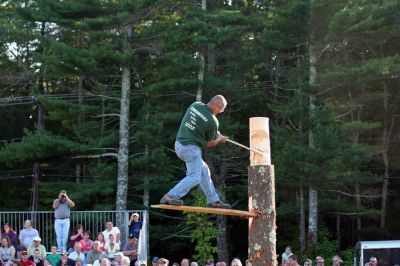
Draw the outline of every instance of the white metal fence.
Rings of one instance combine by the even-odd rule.
[[[113,221],[114,226],[126,230],[121,230],[121,249],[124,245],[128,240],[128,230],[127,226],[132,213],[138,212],[143,223],[142,233],[140,233],[139,244],[138,242],[140,252],[139,257],[141,259],[147,260],[148,254],[148,226],[147,221],[149,221],[148,216],[148,211],[144,210],[129,210],[125,211],[71,211],[70,220],[70,236],[77,224],[81,224],[83,228],[91,233],[91,239],[96,238],[97,233],[105,230],[105,225],[108,220]],[[54,228],[54,211],[21,212],[10,212],[4,211],[0,213],[0,224],[9,223],[18,234],[23,229],[24,221],[27,220],[31,220],[33,228],[37,229],[42,240],[42,243],[49,251],[51,246],[56,244],[56,240]],[[124,221],[122,225],[117,223],[116,214],[121,213],[124,217]]]

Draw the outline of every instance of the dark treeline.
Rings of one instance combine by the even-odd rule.
[[[39,179],[37,210],[50,210],[52,201],[62,187],[76,203],[76,210],[107,209],[147,209],[185,174],[184,164],[173,153],[173,142],[183,113],[189,104],[197,100],[208,101],[212,95],[222,94],[228,99],[228,109],[219,117],[221,133],[248,146],[248,118],[255,116],[270,117],[272,160],[276,170],[277,201],[278,249],[283,252],[284,245],[291,245],[295,253],[313,256],[317,253],[329,256],[339,252],[347,259],[351,259],[351,249],[358,240],[393,239],[400,238],[397,228],[400,210],[399,190],[400,186],[400,113],[399,109],[400,31],[400,1],[291,0],[287,1],[170,1],[33,0],[29,1],[9,0],[0,2],[0,210],[29,210],[37,204],[31,197],[37,175]],[[207,224],[207,217],[150,210],[150,253],[177,259],[196,255],[199,261],[212,254],[224,260],[237,256],[245,258],[247,251],[247,221],[233,218],[211,217]],[[210,166],[215,184],[221,195],[237,209],[247,209],[247,180],[248,152],[229,144],[205,151],[205,157]],[[201,201],[201,197],[192,195],[185,198],[186,205]],[[199,235],[210,236],[210,243],[199,241]]]

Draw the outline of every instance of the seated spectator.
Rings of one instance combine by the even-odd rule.
[[[33,240],[33,244],[30,245],[27,250],[29,256],[34,256],[35,249],[37,249],[39,250],[39,254],[42,261],[44,261],[46,257],[46,248],[41,244],[41,239],[39,236],[35,236]]]
[[[75,261],[79,258],[83,263],[81,264],[84,264],[85,259],[85,255],[83,254],[81,250],[82,250],[82,246],[79,242],[75,242],[74,251],[69,254],[68,258],[73,260]]]
[[[323,266],[324,264],[324,258],[321,256],[317,256],[316,259],[316,265],[319,266]]]
[[[96,240],[99,241],[100,245],[100,250],[105,251],[105,245],[104,234],[101,232],[99,232],[96,237]]]
[[[153,257],[152,260],[152,266],[159,266],[158,262],[159,258],[157,257]]]
[[[16,233],[10,225],[9,223],[4,223],[1,233],[1,238],[8,237],[10,239],[11,245],[15,248],[16,248],[18,244],[17,241],[17,235]]]
[[[75,228],[73,233],[70,238],[70,240],[71,240],[69,245],[70,245],[68,252],[69,253],[73,252],[74,250],[75,244],[76,242],[80,242],[83,238],[83,226],[80,224],[78,224]]]
[[[312,261],[310,259],[306,259],[304,263],[304,266],[312,266]]]
[[[24,229],[21,230],[19,235],[19,239],[21,243],[22,244],[27,248],[31,245],[33,244],[33,240],[35,237],[39,237],[39,234],[37,230],[33,228],[30,220],[26,220],[24,223]]]
[[[109,235],[111,234],[115,236],[115,240],[118,245],[120,245],[120,229],[119,231],[118,227],[114,227],[112,221],[107,221],[106,225],[106,229],[103,231],[104,239],[107,245],[108,242],[109,244]]]
[[[86,256],[92,248],[93,242],[94,241],[90,240],[90,235],[89,231],[84,231],[83,235],[83,239],[80,242],[80,243],[82,246],[82,251]]]
[[[135,236],[131,234],[130,236],[129,234],[129,241],[124,247],[123,252],[124,256],[126,256],[128,257],[130,261],[130,265],[133,266],[137,260],[137,240]]]
[[[214,260],[212,259],[210,259],[206,261],[205,265],[208,266],[214,266]]]
[[[78,257],[75,261],[75,266],[83,266],[83,261],[79,258]]]
[[[169,260],[164,258],[160,258],[158,262],[160,266],[168,266],[169,264]]]
[[[68,258],[68,256],[66,252],[64,251],[62,251],[60,255],[61,255],[61,260],[59,261],[58,262],[56,266],[75,266],[75,261],[72,259]]]
[[[51,254],[47,255],[46,259],[52,264],[50,265],[56,266],[59,261],[61,260],[61,256],[57,253],[57,248],[56,246],[52,246],[51,249]]]
[[[198,263],[197,262],[193,262],[189,265],[192,266],[198,266]]]
[[[112,265],[117,266],[123,266],[123,260],[124,256],[122,252],[117,252],[116,254],[115,252],[114,258],[114,262],[113,260]]]
[[[101,259],[100,266],[110,266],[111,265],[110,261],[106,258],[102,258],[104,259]]]
[[[290,257],[289,255],[287,262],[288,266],[299,266],[298,261],[298,259],[296,255],[291,255]]]
[[[109,234],[109,241],[105,246],[105,252],[108,256],[108,259],[111,261],[115,260],[114,259],[114,255],[118,252],[120,251],[120,247],[118,243],[116,243],[116,240],[114,235],[113,234]]]
[[[138,262],[138,266],[147,266],[147,262],[143,260],[141,260]],[[179,264],[177,265],[179,266]]]
[[[129,232],[129,234],[131,234],[135,235],[136,238],[139,239],[140,231],[141,230],[143,225],[142,221],[138,220],[140,219],[140,217],[138,213],[133,213],[130,220],[128,224]],[[187,266],[189,266],[188,264]]]
[[[226,266],[226,263],[224,262],[218,262],[217,261],[216,266]]]
[[[130,259],[128,257],[124,256],[122,260],[122,265],[125,266],[130,266]]]
[[[28,258],[33,261],[36,266],[44,266],[44,260],[40,253],[40,251],[37,247],[35,250],[34,248],[34,252],[33,255],[32,255]]]
[[[5,236],[1,238],[0,257],[0,261],[1,261],[3,265],[8,266],[12,265],[12,261],[15,257],[16,250],[15,249],[11,244],[11,242],[9,238]]]
[[[30,259],[29,260],[28,252],[24,250],[24,251],[21,252],[21,256],[20,265],[23,266],[35,266],[34,262]]]
[[[105,252],[101,250],[100,249],[100,242],[96,240],[97,241],[94,241],[92,250],[89,252],[86,258],[86,264],[93,264],[96,262],[94,261],[100,260],[103,258],[107,258],[107,256]]]
[[[182,259],[181,264],[181,266],[189,266],[189,260],[187,258],[183,258],[185,259]]]
[[[375,257],[371,257],[369,261],[369,265],[372,266],[376,266],[377,264],[377,258]]]
[[[242,266],[242,261],[241,263],[240,259],[236,258],[232,260],[230,265],[233,266]]]
[[[18,241],[19,243],[16,248],[16,259],[21,259],[21,255],[22,251],[27,251],[27,249],[23,244],[22,245],[18,239]]]
[[[332,266],[338,266],[342,265],[343,261],[341,259],[338,255],[335,255],[332,259]]]
[[[179,266],[179,263],[176,263],[176,262],[171,265],[173,266]]]

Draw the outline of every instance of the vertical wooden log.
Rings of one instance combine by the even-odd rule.
[[[262,216],[249,219],[249,243],[248,254],[249,260],[252,266],[274,266],[278,265],[276,253],[276,224],[275,193],[274,167],[271,163],[269,133],[268,118],[262,117],[255,117],[250,119],[250,147],[256,149],[263,151],[267,155],[263,156],[258,154],[252,153],[250,157],[250,165],[248,169],[249,209],[251,211],[255,210],[261,212]]]

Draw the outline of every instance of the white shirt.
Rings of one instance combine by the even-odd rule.
[[[116,253],[120,251],[120,246],[116,243],[115,242],[114,246],[112,250],[109,243],[108,242],[105,246],[105,249],[108,253],[108,258],[113,259],[115,254]]]
[[[120,234],[120,229],[119,231],[118,227],[114,227],[110,230],[112,231],[108,231],[107,229],[104,231],[103,232],[105,242],[106,246],[109,242],[109,235],[112,234],[114,235],[115,239],[117,244],[120,245],[120,240],[117,241],[117,234]]]
[[[75,251],[71,253],[69,253],[71,254],[67,257],[73,260],[77,260],[75,259],[80,258],[82,262],[82,265],[85,265],[85,256],[81,251],[78,257],[78,255]]]

